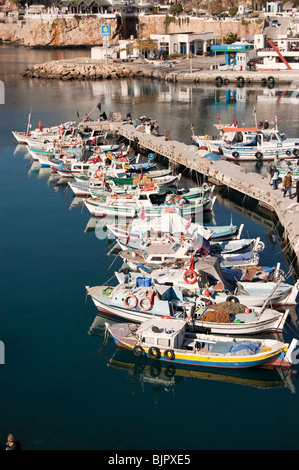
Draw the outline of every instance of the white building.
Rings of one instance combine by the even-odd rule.
[[[266,13],[270,13],[274,14],[281,13],[283,10],[282,2],[278,1],[276,2],[267,2],[266,4],[265,11]]]
[[[211,32],[204,33],[183,33],[161,34],[151,34],[150,37],[152,40],[156,42],[160,51],[165,51],[169,54],[187,54],[191,53],[196,55],[207,52],[207,42],[213,39],[215,33]]]

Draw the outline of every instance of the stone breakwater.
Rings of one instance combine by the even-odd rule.
[[[117,63],[112,63],[106,64],[102,62],[83,59],[84,60],[76,59],[76,62],[64,60],[52,61],[47,63],[30,66],[22,75],[23,77],[34,78],[56,79],[63,80],[99,80],[110,79],[151,77],[154,75],[153,71],[147,71],[141,68]]]
[[[299,71],[274,71],[256,72],[246,71],[242,72],[238,71],[224,71],[204,69],[197,71],[190,72],[190,68],[189,61],[180,61],[173,63],[171,68],[164,67],[165,64],[157,62],[136,62],[130,63],[110,62],[106,64],[97,60],[93,60],[88,58],[79,58],[70,60],[59,60],[31,66],[22,74],[23,77],[32,78],[68,80],[103,80],[108,79],[151,78],[173,82],[208,83],[215,85],[217,77],[221,76],[224,84],[241,86],[240,75],[246,83],[253,83],[261,85],[262,81],[271,78],[276,87],[285,84],[296,83],[299,78]]]

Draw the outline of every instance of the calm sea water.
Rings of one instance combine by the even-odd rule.
[[[218,112],[223,122],[239,121],[254,124],[252,109],[256,104],[258,119],[272,121],[277,114],[281,130],[292,136],[298,135],[298,114],[296,106],[285,99],[278,99],[277,89],[248,88],[227,90],[200,86],[175,85],[157,81],[64,82],[22,79],[19,74],[30,64],[58,58],[87,55],[87,51],[47,51],[2,47],[0,51],[0,79],[5,83],[5,105],[0,105],[0,152],[0,339],[5,345],[5,365],[0,365],[0,447],[10,431],[21,441],[24,449],[42,450],[67,449],[122,451],[129,450],[298,449],[298,382],[296,378],[272,371],[254,370],[233,373],[214,370],[170,369],[151,363],[139,361],[131,355],[117,350],[111,339],[103,349],[104,324],[90,299],[86,299],[85,285],[105,284],[121,265],[119,259],[107,254],[112,241],[98,239],[93,231],[87,230],[90,219],[88,211],[75,203],[72,192],[32,164],[22,151],[18,151],[11,130],[25,130],[28,114],[32,108],[32,125],[37,126],[39,119],[46,126],[77,118],[77,110],[81,116],[100,102],[105,111],[131,112],[134,118],[145,114],[158,120],[162,134],[169,130],[172,138],[190,143],[190,123],[194,124],[197,133],[211,133]],[[218,198],[212,219],[218,224],[245,223],[243,236],[260,237],[266,243],[260,264],[272,265],[279,261],[286,272],[290,268],[279,243],[271,218],[262,218],[244,202]],[[293,312],[284,337],[285,341],[298,336],[297,314]],[[194,184],[186,172],[184,182]],[[265,171],[253,166],[252,171]]]

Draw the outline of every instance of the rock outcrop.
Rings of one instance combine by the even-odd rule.
[[[122,17],[118,16],[109,18],[94,16],[79,16],[59,18],[50,18],[38,17],[15,22],[0,23],[0,42],[37,47],[45,47],[50,46],[54,47],[87,46],[103,45],[103,39],[101,33],[101,25],[109,24],[111,33],[109,40],[110,44],[117,44],[119,39],[128,38],[132,35],[136,38],[142,23],[142,36],[147,39],[152,34],[177,33],[190,31],[195,32],[213,32],[218,39],[232,32],[240,35],[240,23],[236,21],[208,21],[198,18],[192,17],[179,21],[179,18],[168,24],[164,15],[155,15],[143,16],[141,22],[138,17]],[[253,20],[242,25],[242,36],[251,36],[262,31],[262,24]]]

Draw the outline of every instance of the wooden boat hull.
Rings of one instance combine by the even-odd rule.
[[[280,367],[290,367],[291,363],[285,358],[289,348],[288,344],[279,342],[271,347],[261,347],[256,354],[248,355],[230,355],[229,352],[209,352],[201,353],[200,350],[195,352],[181,349],[173,349],[170,357],[168,354],[169,349],[163,347],[159,348],[155,348],[157,353],[155,357],[151,351],[151,347],[147,344],[142,344],[136,339],[124,336],[119,332],[120,328],[125,327],[122,323],[121,325],[107,325],[109,331],[114,341],[118,347],[134,352],[135,345],[139,344],[142,348],[141,354],[147,358],[157,360],[155,361],[194,366],[215,368],[236,369],[243,369],[248,368],[269,366]],[[227,350],[230,343],[227,341],[223,343],[223,350],[225,350],[227,342]]]

